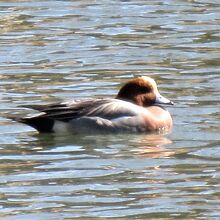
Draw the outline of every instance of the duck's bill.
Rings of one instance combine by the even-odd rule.
[[[155,103],[156,104],[161,104],[170,105],[174,105],[174,103],[168,99],[159,94],[156,98]]]

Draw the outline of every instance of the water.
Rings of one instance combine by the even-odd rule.
[[[220,173],[219,169],[220,149],[219,121],[220,79],[219,71],[220,47],[220,29],[219,25],[220,9],[219,1],[198,0],[194,1],[104,1],[0,1],[0,26],[0,138],[0,218],[5,219],[85,219],[89,218],[144,219],[220,219]],[[139,75],[147,75],[153,77],[158,82],[161,93],[176,103],[175,107],[168,107],[174,119],[174,128],[171,134],[165,136],[155,135],[145,135],[69,136],[39,135],[33,129],[6,119],[6,115],[10,113],[24,115],[31,112],[16,106],[29,103],[45,103],[62,100],[91,97],[113,97],[125,81]]]

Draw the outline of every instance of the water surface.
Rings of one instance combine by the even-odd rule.
[[[0,8],[0,113],[0,217],[6,219],[86,219],[90,218],[143,219],[196,219],[218,219],[220,215],[220,177],[219,165],[220,154],[219,115],[220,85],[219,65],[220,55],[220,29],[219,25],[220,11],[219,1],[198,0],[194,1],[134,1],[92,1],[0,1]],[[174,128],[171,134],[165,136],[154,134],[139,135],[69,136],[39,135],[33,129],[5,118],[10,113],[24,115],[32,112],[16,106],[29,103],[45,103],[62,100],[91,97],[112,97],[116,95],[119,88],[125,81],[140,75],[152,76],[158,82],[161,93],[176,103],[175,107],[168,107],[174,118]]]

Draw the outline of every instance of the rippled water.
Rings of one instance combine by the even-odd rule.
[[[220,56],[220,4],[218,0],[209,1],[205,0],[185,1],[178,0],[156,1],[104,1],[51,1],[0,1],[0,8],[0,114],[0,217],[6,219],[85,219],[89,218],[146,219],[152,218],[169,219],[220,219],[220,213],[220,130],[219,126],[220,118],[220,70],[219,66]],[[147,75],[156,79],[162,93],[177,104],[169,109],[174,118],[174,128],[172,133],[166,136],[155,135],[77,136],[66,136],[40,135],[27,126],[10,121],[5,117],[10,113],[23,115],[30,112],[16,106],[29,103],[45,103],[76,98],[114,96],[123,82],[138,75]]]

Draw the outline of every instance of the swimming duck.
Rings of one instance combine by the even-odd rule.
[[[27,105],[22,107],[29,108],[40,111],[40,114],[29,117],[13,117],[14,120],[28,125],[34,128],[40,133],[57,132],[66,132],[74,134],[91,133],[119,133],[123,132],[128,133],[136,133],[168,131],[172,128],[172,118],[169,112],[165,108],[161,106],[162,104],[173,105],[173,102],[160,95],[155,81],[151,78],[146,76],[136,78],[132,79],[123,85],[115,98],[104,98],[79,100],[43,105]]]

